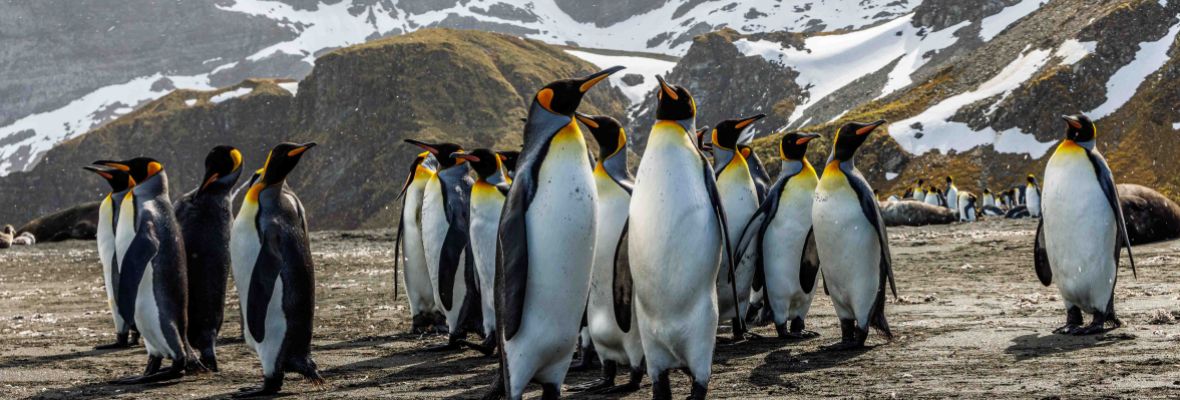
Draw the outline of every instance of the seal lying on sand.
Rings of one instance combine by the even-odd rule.
[[[1180,206],[1155,190],[1140,185],[1130,184],[1120,184],[1116,186],[1123,211],[1126,219],[1127,231],[1131,243],[1135,245],[1175,239],[1180,237]]]
[[[887,226],[920,226],[938,224],[949,224],[954,222],[958,219],[955,212],[948,208],[929,204],[919,201],[909,199],[882,203],[880,205],[882,216]]]

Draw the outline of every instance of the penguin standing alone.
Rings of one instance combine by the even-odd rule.
[[[718,318],[717,277],[723,253],[731,260],[727,226],[711,165],[694,143],[696,104],[687,89],[668,84],[658,76],[656,121],[649,134],[647,148],[639,166],[631,203],[627,245],[636,301],[636,310],[648,373],[653,380],[653,399],[671,398],[669,371],[685,367],[692,380],[691,398],[704,399],[708,391]],[[733,282],[734,264],[729,261],[726,272]],[[731,286],[731,294],[737,291]]]
[[[244,389],[238,396],[245,397],[278,393],[282,387],[284,374],[289,371],[300,373],[317,386],[324,383],[310,354],[315,304],[315,280],[305,212],[301,202],[287,184],[286,179],[308,149],[315,147],[315,143],[296,144],[282,143],[272,149],[260,174],[247,191],[232,228],[231,253],[234,279],[239,296],[245,342],[258,356],[262,365],[264,380],[262,387]]]
[[[396,277],[398,262],[402,260],[401,252],[405,254],[404,280],[412,318],[411,333],[425,333],[433,331],[445,332],[445,318],[440,314],[434,295],[435,290],[427,264],[422,229],[422,203],[426,183],[435,175],[438,165],[433,155],[428,152],[422,152],[411,163],[407,177],[399,195],[402,201],[402,209],[395,238],[395,255],[394,259],[395,281],[395,300],[397,295],[397,281]]]
[[[84,169],[95,173],[107,181],[112,190],[106,195],[99,206],[98,224],[96,228],[96,235],[99,257],[103,267],[103,278],[116,332],[116,339],[114,343],[96,346],[96,350],[123,348],[130,347],[138,343],[138,332],[134,330],[134,319],[126,317],[133,314],[133,310],[127,310],[128,314],[120,313],[119,304],[116,294],[118,285],[119,261],[116,257],[116,224],[123,199],[134,184],[128,172],[112,168],[108,169],[87,165]],[[15,230],[7,232],[12,226],[4,226],[10,244]],[[132,337],[129,341],[129,331]]]
[[[504,171],[501,157],[496,153],[487,149],[476,149],[468,153],[455,153],[451,156],[467,160],[477,174],[477,178],[471,188],[470,199],[470,233],[471,253],[474,261],[480,298],[483,331],[485,339],[481,346],[485,351],[490,351],[496,346],[495,331],[494,285],[496,260],[496,247],[500,217],[509,187],[509,181]]]
[[[631,392],[639,389],[643,374],[643,350],[633,306],[634,300],[631,274],[626,251],[626,231],[633,179],[627,167],[627,136],[619,122],[609,116],[591,116],[578,113],[576,118],[588,127],[600,149],[594,172],[597,191],[597,230],[587,310],[587,330],[602,365],[602,379],[580,386],[575,390],[595,390],[612,388],[619,364],[630,368],[630,381],[626,384],[610,390],[611,393]]]
[[[617,66],[577,79],[565,79],[550,83],[537,92],[531,103],[524,133],[524,146],[502,215],[499,231],[500,253],[495,287],[497,331],[501,350],[500,376],[492,393],[519,400],[528,382],[541,383],[544,398],[559,398],[586,307],[596,236],[597,194],[586,143],[573,116],[586,92],[623,67]]]
[[[186,194],[173,205],[186,244],[188,280],[190,297],[188,311],[188,337],[191,344],[199,353],[202,365],[213,371],[218,371],[215,350],[216,341],[223,321],[227,281],[230,268],[230,234],[233,217],[231,193],[241,174],[242,160],[240,152],[231,146],[217,146],[206,156],[204,178],[198,188]]]
[[[811,223],[813,198],[818,179],[815,171],[805,157],[807,143],[820,135],[801,133],[788,133],[781,138],[779,146],[782,165],[780,175],[768,192],[768,196],[745,226],[737,247],[741,251],[762,251],[759,265],[765,280],[765,297],[779,337],[799,339],[818,336],[816,332],[806,331],[804,320],[811,304],[819,270],[819,262]]]
[[[884,312],[886,284],[896,293],[891,266],[891,256],[885,224],[870,186],[855,165],[854,158],[856,151],[876,128],[884,124],[884,119],[871,123],[847,123],[839,129],[816,192],[812,215],[815,239],[825,283],[841,324],[842,340],[831,349],[863,348],[870,327],[875,327],[888,338],[892,337]]]
[[[406,138],[407,143],[413,144],[431,153],[438,162],[439,170],[428,179],[424,188],[421,217],[423,246],[427,266],[434,289],[434,299],[445,315],[448,328],[448,340],[446,344],[430,347],[425,351],[441,351],[454,350],[466,346],[485,353],[489,351],[465,340],[469,330],[480,331],[481,312],[475,267],[469,239],[470,193],[473,182],[468,173],[470,166],[465,159],[452,156],[462,152],[461,146],[453,143],[428,143]]]
[[[1108,321],[1117,329],[1121,324],[1114,311],[1114,292],[1122,248],[1127,249],[1133,273],[1135,266],[1123,213],[1111,170],[1102,155],[1095,149],[1096,127],[1085,115],[1062,116],[1067,124],[1066,136],[1049,160],[1045,172],[1045,213],[1038,225],[1034,246],[1034,264],[1038,278],[1046,287],[1056,281],[1067,311],[1066,324],[1054,333],[1082,335],[1105,332]],[[1092,322],[1083,328],[1083,312],[1093,315]],[[1030,174],[1029,193],[1033,192],[1035,181]]]
[[[1041,190],[1034,174],[1029,174],[1026,179],[1027,181],[1025,189],[1025,203],[1032,218],[1040,218],[1042,213],[1041,204]]]
[[[714,170],[717,188],[727,221],[733,221],[728,226],[727,236],[736,239],[741,235],[741,231],[759,206],[760,198],[755,179],[746,154],[740,151],[738,144],[750,140],[742,137],[747,127],[766,115],[759,114],[748,118],[732,119],[719,122],[712,131]],[[744,338],[744,320],[748,307],[758,258],[757,249],[740,249],[746,258],[732,260],[737,268],[732,278],[727,274],[718,274],[717,281],[719,319],[731,320],[735,341]],[[723,255],[723,263],[730,262],[724,258],[739,251],[735,240],[730,242],[730,249]],[[729,290],[736,285],[736,296]],[[757,245],[752,241],[747,245]]]
[[[185,247],[169,196],[167,176],[161,163],[149,158],[141,158],[124,161],[101,161],[94,163],[129,172],[135,184],[124,197],[116,226],[116,250],[124,249],[117,255],[119,271],[116,297],[120,303],[119,308],[125,319],[133,319],[137,330],[142,334],[149,357],[148,364],[143,375],[125,378],[112,382],[118,384],[138,384],[180,378],[188,370],[201,370],[200,362],[189,357],[191,350],[187,337],[187,319],[188,295]],[[167,371],[160,371],[164,357],[174,361]],[[126,315],[133,311],[131,318]]]

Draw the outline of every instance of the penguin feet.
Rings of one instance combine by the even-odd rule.
[[[458,342],[463,346],[468,348],[479,352],[485,356],[489,356],[493,355],[496,349],[495,345],[488,346],[486,340],[482,343],[475,343],[464,340]]]
[[[788,340],[806,340],[822,336],[817,332],[806,330],[795,332],[789,332],[785,333],[782,337]]]
[[[1073,334],[1079,329],[1080,329],[1083,322],[1083,316],[1080,308],[1076,306],[1070,306],[1067,310],[1067,320],[1065,324],[1052,332],[1056,334]],[[1097,315],[1094,319],[1098,319]]]
[[[631,381],[625,384],[614,386],[598,392],[594,394],[608,395],[627,394],[632,393],[638,391],[641,387],[640,381]]]
[[[1104,333],[1122,326],[1122,322],[1116,318],[1108,318],[1102,314],[1095,314],[1091,323],[1087,326],[1078,328],[1069,333],[1076,336],[1090,335]],[[1108,328],[1106,326],[1107,321],[1112,323],[1112,327]]]
[[[250,398],[273,395],[279,393],[281,389],[283,378],[280,373],[280,376],[273,378],[265,376],[263,386],[259,387],[250,387],[240,388],[238,393],[232,395],[233,398]]]
[[[569,370],[579,372],[593,370],[596,366],[594,360],[596,357],[596,353],[583,347],[580,357],[572,361]]]
[[[459,349],[462,347],[462,343],[458,341],[448,341],[448,343],[440,345],[436,345],[427,347],[421,350],[423,352],[438,352],[451,351]]]
[[[1068,335],[1073,334],[1080,329],[1082,329],[1080,325],[1068,323],[1054,330],[1053,333],[1056,334]]]
[[[571,392],[577,392],[598,393],[603,390],[614,387],[614,381],[602,378],[598,378],[581,384],[568,386],[567,390]]]

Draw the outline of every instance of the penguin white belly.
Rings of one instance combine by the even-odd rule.
[[[919,190],[915,190],[913,193],[913,199],[920,201],[925,201],[925,199],[926,195],[925,195],[924,191]]]
[[[279,355],[285,336],[287,325],[285,314],[282,307],[284,285],[281,277],[276,277],[276,281],[273,286],[274,290],[268,302],[266,319],[264,325],[264,337],[262,342],[253,345],[262,364],[264,376],[273,376],[280,365]]]
[[[136,234],[137,228],[135,218],[136,212],[134,202],[134,198],[129,191],[120,205],[120,210],[115,232],[115,246],[116,268],[122,265],[123,258]]]
[[[721,232],[703,178],[703,163],[682,129],[664,133],[677,127],[660,126],[668,122],[658,122],[651,133],[647,149],[639,167],[630,208],[630,220],[627,245],[632,273],[639,327],[649,372],[685,366],[699,366],[706,370],[692,372],[709,377],[708,366],[711,362],[718,317],[716,283],[721,257]]]
[[[98,224],[96,234],[98,254],[103,267],[103,279],[108,299],[108,304],[111,309],[117,332],[124,332],[122,317],[119,313],[117,304],[114,294],[114,282],[112,278],[113,265],[115,253],[115,241],[113,205],[109,194],[100,205],[99,210]]]
[[[983,203],[984,207],[994,207],[996,206],[994,196],[990,195],[985,195],[983,199]]]
[[[588,304],[588,328],[590,337],[600,358],[626,364],[638,365],[638,360],[642,358],[642,347],[633,311],[630,332],[624,332],[619,328],[614,311],[613,284],[616,255],[620,247],[628,244],[619,240],[628,217],[630,195],[603,172],[595,171],[598,193],[598,205],[597,230]]]
[[[149,355],[174,359],[176,355],[172,353],[171,348],[165,338],[163,328],[160,324],[160,313],[154,292],[154,266],[149,262],[137,289],[134,317],[138,331],[144,339],[146,349]]]
[[[796,317],[806,316],[814,293],[814,281],[808,293],[804,291],[799,278],[803,250],[808,232],[811,228],[813,199],[814,191],[789,186],[783,191],[777,211],[766,230],[763,243],[765,282],[774,316],[775,324],[781,325]]]
[[[956,187],[952,185],[946,192],[947,207],[953,210],[959,210],[959,193]]]
[[[1040,217],[1043,211],[1041,205],[1041,197],[1035,186],[1029,185],[1026,189],[1026,197],[1027,209],[1032,217]],[[1092,168],[1087,158],[1087,167]],[[1097,182],[1095,177],[1093,184]]]
[[[827,191],[822,182],[816,194],[813,215],[814,233],[824,279],[839,318],[844,319],[855,319],[860,327],[867,327],[870,313],[880,283],[880,246],[877,232],[863,212],[855,192],[845,183]]]
[[[1084,154],[1065,154],[1061,156],[1054,155],[1046,169],[1045,178],[1045,193],[1044,234],[1047,253],[1055,282],[1066,304],[1079,306],[1085,313],[1105,312],[1114,285],[1116,272],[1114,254],[1117,232],[1115,216],[1098,182],[1092,166]]]
[[[579,333],[588,293],[596,230],[596,190],[583,139],[579,131],[566,127],[553,138],[546,156],[541,162],[536,180],[536,191],[525,215],[528,246],[528,275],[519,331],[503,347],[513,372],[513,385],[523,386],[509,388],[509,393],[520,393],[529,376],[536,374],[540,382],[562,382]]]
[[[470,217],[470,228],[472,251],[480,290],[484,333],[489,335],[495,330],[496,324],[494,304],[494,283],[496,263],[496,247],[499,222],[505,198],[496,187],[479,181],[472,189]]]
[[[732,164],[723,170],[716,182],[728,223],[728,234],[731,246],[736,246],[744,227],[758,207],[757,193],[745,162],[735,158],[736,165]],[[743,316],[748,306],[756,261],[753,250],[746,250],[743,260],[737,260],[735,277],[738,305],[734,304],[733,286],[729,282],[728,272],[723,270],[728,266],[727,254],[723,254],[721,263],[723,271],[718,274],[717,280],[719,319],[725,321],[735,317],[739,306]],[[756,246],[755,242],[751,241],[749,246]]]
[[[439,290],[439,265],[447,232],[450,226],[447,220],[441,182],[437,177],[432,177],[427,183],[424,191],[422,211],[422,238],[425,255],[426,263],[431,282],[435,283],[433,297],[439,311],[444,312],[450,331],[455,332],[458,327],[457,323],[464,299],[466,295],[466,284],[464,270],[466,253],[459,259],[458,270],[455,274],[452,289],[451,307],[447,311],[440,296]]]
[[[427,265],[422,233],[422,203],[425,180],[415,180],[408,189],[403,210],[403,226],[402,249],[405,259],[404,279],[412,316],[432,312],[437,308],[434,298],[434,286]]]
[[[256,224],[256,217],[258,209],[257,203],[246,200],[242,205],[233,223],[231,237],[231,263],[235,286],[238,293],[242,321],[248,321],[248,311],[247,302],[250,283],[259,253],[261,249],[261,243]],[[256,342],[247,328],[243,333],[246,344],[253,350],[257,351]]]

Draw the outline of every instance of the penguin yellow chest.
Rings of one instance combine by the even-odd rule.
[[[735,154],[731,162],[726,165],[718,176],[717,187],[728,221],[733,221],[728,224],[728,234],[731,239],[731,244],[734,244],[744,228],[746,223],[751,217],[758,207],[757,192],[746,159],[740,154]]]

